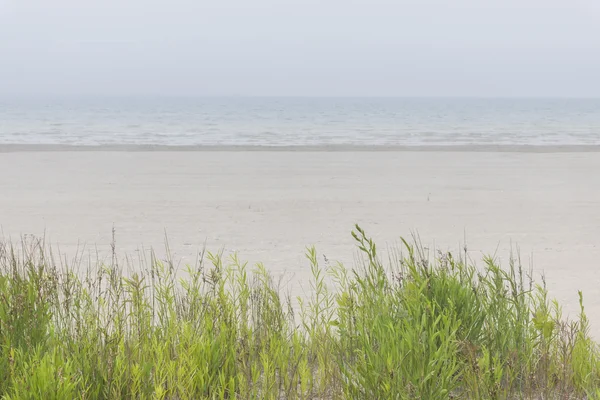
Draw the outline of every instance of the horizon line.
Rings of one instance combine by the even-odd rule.
[[[510,96],[504,95],[321,95],[317,94],[313,95],[242,95],[231,94],[211,95],[181,94],[101,94],[87,93],[83,94],[64,93],[60,94],[44,93],[31,93],[9,94],[5,93],[0,95],[0,99],[21,98],[175,98],[198,99],[250,98],[311,99],[355,99],[362,98],[385,99],[589,99],[591,100],[600,99],[600,95],[594,96],[548,95],[514,95]]]

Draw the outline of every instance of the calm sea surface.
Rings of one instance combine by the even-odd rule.
[[[0,102],[0,144],[125,145],[245,145],[253,146],[339,145],[600,145],[600,99],[451,99],[355,98],[202,98],[198,99],[148,98],[17,99],[3,98]]]

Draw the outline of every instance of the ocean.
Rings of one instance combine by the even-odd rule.
[[[545,146],[570,145],[600,145],[600,99],[508,99],[442,98],[89,98],[5,98],[0,99],[0,144],[19,144],[93,146],[128,145],[200,146],[316,146],[322,145],[391,146],[522,145]]]

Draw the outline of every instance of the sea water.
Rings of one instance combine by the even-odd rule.
[[[0,98],[0,144],[49,144],[91,146],[105,145],[248,146],[311,146],[316,145],[403,146],[502,145],[600,145],[600,99],[383,98],[91,98],[5,98]]]

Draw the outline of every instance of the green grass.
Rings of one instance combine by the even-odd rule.
[[[352,271],[339,264],[325,268],[319,266],[315,249],[308,249],[307,256],[312,272],[312,293],[309,299],[292,299],[282,295],[263,265],[250,267],[233,256],[227,259],[208,252],[197,265],[188,267],[184,279],[170,261],[151,260],[136,274],[123,274],[114,256],[110,265],[99,265],[83,274],[57,262],[41,242],[16,248],[7,243],[0,250],[0,399],[317,399],[344,398],[367,399],[547,399],[600,398],[600,358],[597,344],[588,336],[588,323],[582,303],[578,321],[564,321],[558,304],[548,299],[544,285],[536,285],[513,262],[504,269],[488,258],[476,268],[463,258],[444,253],[431,262],[417,244],[404,243],[403,258],[382,264],[375,245],[357,225],[353,235],[364,256],[364,263]]]

